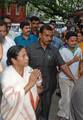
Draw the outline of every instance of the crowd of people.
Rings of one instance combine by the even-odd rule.
[[[33,16],[20,23],[20,25],[21,33],[17,36],[14,31],[11,31],[11,25],[12,21],[9,17],[5,16],[1,21],[0,19],[0,81],[2,93],[1,104],[1,114],[2,120],[48,120],[49,118],[49,114],[52,98],[53,95],[56,90],[57,86],[59,85],[61,93],[60,99],[58,104],[59,110],[57,114],[57,119],[60,120],[83,120],[82,103],[83,105],[82,94],[83,89],[82,87],[83,81],[82,83],[83,77],[83,26],[82,21],[79,25],[78,23],[76,27],[73,31],[69,25],[68,23],[67,25],[67,29],[61,33],[61,35],[57,32],[56,27],[56,21],[52,20],[47,24],[46,24],[40,20],[37,16]]]

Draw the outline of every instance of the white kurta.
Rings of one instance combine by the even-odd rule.
[[[10,66],[6,68],[3,74],[1,82],[2,86],[2,91],[3,93],[1,107],[1,114],[4,120],[36,120],[36,118],[34,110],[31,102],[30,95],[30,90],[26,95],[24,89],[24,88],[27,83],[28,83],[29,77],[31,73],[32,69],[29,67],[25,67],[24,72],[24,76],[22,77],[19,75],[13,67],[14,66]],[[36,85],[31,89],[31,93],[32,92],[34,99],[34,103],[36,104],[38,100],[38,97]]]
[[[82,58],[82,53],[80,48],[78,46],[77,48],[74,52],[74,53],[69,49],[64,47],[60,49],[60,53],[62,57],[65,62],[69,62],[71,60],[76,56],[80,56],[78,57]],[[79,65],[79,61],[77,62],[75,62],[69,66],[72,73],[77,80],[78,78],[78,71]],[[62,72],[60,72],[59,76],[60,78],[65,80],[70,79]]]
[[[9,48],[15,45],[15,42],[7,36],[5,36],[5,40],[3,44],[3,56],[1,62],[1,63],[3,67],[3,69],[7,66],[6,62],[7,58],[7,52]]]
[[[61,99],[59,101],[59,108],[58,115],[59,117],[63,117],[67,119],[69,119],[70,111],[70,100],[72,92],[73,87],[74,85],[73,81],[72,81],[62,72],[60,72],[59,75],[59,83],[61,91]],[[80,57],[81,59],[82,57],[82,53],[80,48],[79,47],[76,49],[75,49],[74,53],[68,48],[63,47],[63,48],[60,49],[60,53],[65,62],[68,62],[73,59],[76,55]],[[78,61],[76,62],[75,62],[69,66],[72,73],[75,78],[78,78],[78,71],[79,65],[79,61]]]

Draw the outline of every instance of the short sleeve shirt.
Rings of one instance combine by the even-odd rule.
[[[57,71],[56,67],[65,64],[57,48],[56,48],[51,45],[50,45],[44,50],[40,44],[40,43],[38,40],[36,43],[31,45],[31,46],[28,47],[29,63],[29,65],[33,68],[37,68],[41,70],[43,79],[43,83],[46,88],[49,88],[49,86],[52,82],[52,81],[56,79],[56,75]]]
[[[82,58],[82,53],[80,48],[78,47],[77,46],[74,52],[73,52],[67,47],[63,47],[60,49],[60,53],[63,58],[63,59],[65,62],[69,62],[71,60],[76,56],[80,56],[78,57]],[[79,65],[79,61],[77,62],[75,62],[69,66],[71,71],[74,76],[74,77],[78,79],[78,71]],[[59,76],[60,78],[65,80],[69,78],[62,72],[60,72]]]
[[[28,35],[30,36],[26,39],[24,38],[22,34],[21,35],[16,37],[14,40],[16,44],[16,45],[20,45],[26,48],[27,47],[33,43],[37,41],[38,40],[33,38],[35,37],[32,35]]]

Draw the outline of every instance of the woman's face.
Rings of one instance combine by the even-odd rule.
[[[28,59],[29,59],[27,55],[26,49],[24,47],[23,50],[22,48],[20,52],[19,52],[17,57],[15,61],[17,62],[15,62],[17,66],[22,67],[24,67],[28,65]]]

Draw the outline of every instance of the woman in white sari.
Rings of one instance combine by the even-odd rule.
[[[2,72],[3,68],[1,62],[3,54],[3,47],[2,46],[3,42],[3,38],[1,34],[0,35],[0,74]]]
[[[1,113],[3,120],[36,120],[35,111],[38,102],[39,96],[38,98],[36,83],[38,79],[39,81],[39,76],[41,75],[40,71],[37,69],[32,70],[28,65],[27,67],[28,61],[28,59],[26,49],[21,46],[13,46],[8,50],[7,57],[7,64],[10,66],[6,68],[3,73],[1,82],[3,95],[2,98],[1,109]]]

